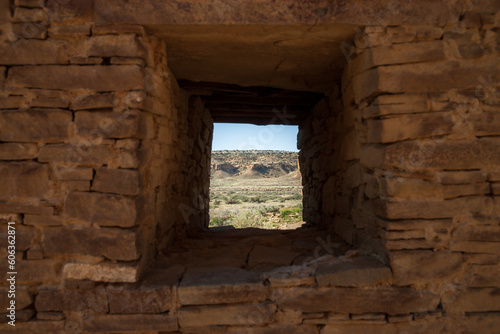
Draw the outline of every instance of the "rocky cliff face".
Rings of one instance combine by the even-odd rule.
[[[293,176],[299,176],[298,159],[298,153],[294,152],[276,151],[212,151],[211,172],[211,178],[239,177],[262,177],[266,178],[277,177],[288,175]]]

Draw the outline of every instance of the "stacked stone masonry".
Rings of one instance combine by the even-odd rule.
[[[342,45],[347,60],[341,82],[335,83],[301,124],[298,141],[304,196],[304,218],[308,225],[324,230],[356,251],[326,256],[327,264],[302,259],[299,251],[324,244],[307,231],[268,238],[258,234],[252,238],[208,233],[209,173],[213,120],[199,97],[182,91],[168,65],[168,49],[154,29],[126,15],[117,25],[105,22],[110,13],[103,1],[6,0],[0,2],[0,220],[3,230],[8,222],[16,222],[16,327],[6,324],[8,281],[0,283],[1,333],[151,333],[498,333],[500,323],[500,7],[497,0],[433,1],[433,14],[414,13],[398,1],[359,1],[359,7],[335,11],[318,0],[320,19],[352,24],[357,36]],[[329,23],[296,14],[302,10],[283,0],[291,14],[262,14],[257,9],[232,17],[227,24],[271,24]],[[175,244],[196,250],[197,264],[180,263],[182,255],[168,265],[157,262]],[[200,5],[203,17],[182,16],[178,22],[219,24],[219,15]],[[270,267],[251,271],[252,255],[277,267],[284,266],[285,274]],[[377,17],[358,9],[380,6],[396,18]],[[0,256],[6,260],[7,238],[1,238]],[[186,0],[175,10],[184,11],[192,4]],[[0,261],[0,271],[8,273],[7,261]],[[342,15],[354,11],[359,21]],[[408,22],[399,18],[401,13],[412,16]],[[281,260],[272,263],[271,251]]]

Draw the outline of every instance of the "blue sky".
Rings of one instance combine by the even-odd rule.
[[[297,152],[297,140],[298,126],[273,125],[259,126],[247,124],[214,123],[214,133],[213,137],[212,150],[216,151],[221,150],[280,150]]]

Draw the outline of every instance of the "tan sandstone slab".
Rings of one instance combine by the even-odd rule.
[[[139,183],[140,183],[139,176],[139,172],[135,170],[121,169],[110,169],[103,167],[96,169],[96,174],[92,186],[92,190],[106,193],[110,193],[126,195],[136,195],[140,192]],[[128,208],[129,204],[125,207]],[[124,215],[123,218],[127,218]]]
[[[109,259],[114,260],[132,261],[138,259],[139,255],[137,247],[138,237],[136,232],[114,228],[103,228],[99,229],[87,227],[69,226],[63,227],[47,228],[42,231],[42,244],[45,254],[74,254],[96,256],[103,256]]]
[[[93,264],[81,263],[66,263],[62,269],[63,278],[67,280],[85,280],[105,282],[125,282],[130,283],[138,281],[139,271],[137,266],[117,264],[104,262],[104,263]]]
[[[433,294],[429,292],[422,292],[413,290],[409,288],[371,288],[361,289],[339,288],[307,288],[298,287],[289,289],[274,289],[271,298],[277,302],[281,309],[288,309],[301,310],[309,312],[359,313],[377,313],[402,314],[416,312],[424,312],[436,309],[439,303],[439,296]]]
[[[179,299],[182,305],[223,304],[262,301],[266,299],[266,288],[257,273],[236,268],[224,267],[215,268],[209,267],[194,267],[188,269],[184,276],[178,289]]]
[[[136,225],[137,212],[136,203],[134,200],[124,196],[98,193],[94,192],[71,192],[67,197],[64,206],[64,215],[69,219],[74,219],[87,222],[96,223],[102,226],[111,226],[130,227]],[[102,180],[98,179],[99,182],[97,188],[104,190],[119,190],[120,186],[103,188]],[[127,193],[128,187],[121,186]],[[137,194],[137,187],[132,191]]]
[[[179,310],[179,323],[181,327],[201,327],[213,325],[262,325],[273,322],[277,305],[266,301],[265,303],[243,304],[216,306],[186,307]]]
[[[0,43],[0,64],[5,65],[19,65],[52,64],[63,64],[68,63],[69,60],[65,42],[52,40],[50,41],[26,40],[20,42],[10,42],[6,41]]]
[[[118,138],[128,138],[139,137],[139,126],[140,112],[136,111],[116,112],[102,112],[94,111],[92,112],[80,111],[75,113],[75,124],[78,135],[85,137]]]
[[[28,144],[16,143],[5,143],[0,145],[0,160],[25,160],[37,158],[36,157],[38,153],[38,148],[36,144],[26,143]]]
[[[45,199],[50,199],[53,195],[54,185],[49,179],[48,165],[35,162],[28,161],[26,162],[0,162],[0,184],[2,184],[3,191],[0,194],[0,201],[12,201],[14,202]]]
[[[390,256],[391,266],[393,274],[393,281],[395,285],[405,286],[415,284],[425,284],[449,279],[457,275],[463,269],[464,260],[461,253],[447,252],[417,251],[390,252]]]
[[[49,89],[68,90],[86,89],[104,92],[126,90],[133,90],[143,88],[143,75],[140,67],[133,65],[126,65],[120,66],[116,65],[106,66],[64,66],[50,65],[48,66],[32,66],[12,67],[9,72],[8,80],[8,85],[15,87],[23,87]]]
[[[337,263],[321,265],[316,269],[316,279],[320,287],[329,286],[337,286],[352,287],[378,284],[391,278],[391,269],[373,257],[359,257],[357,258],[350,258],[342,260]]]
[[[104,288],[101,287],[90,290],[70,290],[62,289],[59,287],[41,288],[36,297],[35,306],[37,311],[93,311],[99,313],[104,313],[108,311],[107,297]]]
[[[176,331],[178,328],[177,320],[175,316],[169,313],[164,313],[155,315],[149,314],[109,315],[97,315],[90,321],[84,323],[83,328],[86,331],[90,333],[136,333],[139,331],[143,333],[150,332],[167,332]]]
[[[32,109],[28,110],[10,110],[0,111],[0,122],[3,126],[0,130],[0,141],[29,142],[38,142],[53,143],[62,142],[69,137],[69,127],[72,121],[72,116],[71,112],[57,109]]]

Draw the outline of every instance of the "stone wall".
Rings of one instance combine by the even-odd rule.
[[[0,60],[0,125],[0,182],[3,186],[0,201],[1,222],[16,221],[17,231],[18,284],[32,296],[39,284],[58,284],[62,279],[116,282],[136,282],[146,263],[175,238],[185,237],[189,225],[198,230],[207,225],[208,180],[211,139],[213,127],[210,115],[200,103],[181,90],[167,65],[166,49],[162,40],[147,35],[142,26],[93,26],[86,15],[89,9],[83,1],[60,7],[57,2],[31,1],[14,1],[10,9],[8,2],[2,2],[2,26]],[[2,256],[6,256],[6,238],[2,243]],[[2,261],[2,270],[6,271],[6,263]]]
[[[500,252],[499,197],[500,191],[500,66],[500,19],[496,2],[467,1],[444,14],[436,11],[425,25],[403,26],[400,21],[376,22],[365,12],[355,40],[342,45],[347,61],[341,84],[333,88],[300,126],[299,144],[304,190],[304,216],[307,222],[337,235],[369,257],[344,256],[329,269],[309,268],[297,276],[263,276],[215,269],[213,282],[194,280],[191,271],[172,267],[151,273],[146,267],[176,239],[186,246],[196,245],[200,258],[215,240],[187,240],[207,226],[209,170],[213,121],[200,99],[181,90],[168,66],[168,52],[163,41],[140,25],[96,25],[91,1],[73,1],[64,5],[57,1],[18,0],[0,2],[0,222],[16,221],[17,327],[1,324],[1,332],[42,333],[242,333],[391,333],[412,332],[435,333],[496,333],[500,325],[499,272]],[[7,280],[2,281],[0,307],[7,310]],[[0,255],[6,257],[7,239],[2,237]],[[0,271],[7,272],[7,262],[1,261]],[[219,278],[229,276],[235,279],[228,283]],[[260,244],[264,256],[269,249]],[[250,17],[262,21],[265,16]]]

